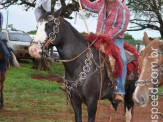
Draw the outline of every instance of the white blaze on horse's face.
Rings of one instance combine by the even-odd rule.
[[[144,79],[146,79],[149,77],[146,75],[144,75],[148,73],[148,70],[150,73],[150,70],[146,68],[151,68],[148,66],[147,65],[148,58],[146,57],[145,57],[142,62],[141,74],[140,75],[138,81],[138,85],[137,85],[133,95],[133,99],[135,103],[139,104],[140,106],[145,107],[147,105],[149,98],[149,91],[148,87],[150,86],[145,85],[141,86],[140,83],[140,82],[144,82],[143,78]],[[143,77],[146,76],[148,77]]]
[[[37,28],[37,32],[32,44],[29,48],[29,53],[32,57],[37,58],[41,58],[41,54],[40,53],[42,52],[42,48],[41,50],[42,45],[40,44],[44,43],[45,39],[46,41],[47,35],[45,31],[45,29],[47,21],[39,21],[37,25],[38,29]]]
[[[34,42],[37,42],[42,43],[46,40],[47,36],[46,32],[45,31],[46,23],[49,23],[46,21],[40,21],[42,22],[38,22],[37,27],[38,27],[36,35],[34,39]]]

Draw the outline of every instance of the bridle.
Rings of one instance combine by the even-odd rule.
[[[48,50],[48,48],[50,44],[55,44],[56,34],[59,33],[59,27],[60,23],[59,18],[54,18],[54,16],[50,15],[48,17],[48,22],[54,21],[55,26],[54,24],[53,29],[53,30],[49,35],[44,44],[42,44],[42,55],[46,56],[44,55],[46,54],[47,56]]]
[[[59,27],[60,23],[59,18],[54,18],[54,16],[53,15],[49,15],[48,18],[48,22],[54,21],[55,26],[54,24],[53,29],[53,30],[49,35],[47,39],[46,39],[44,43],[42,43],[31,41],[30,46],[33,44],[41,44],[41,46],[42,52],[40,53],[42,57],[47,57],[48,56],[49,58],[48,49],[49,45],[51,44],[55,44],[56,34],[59,33]]]
[[[163,64],[161,63],[159,63],[153,68],[158,69],[159,73],[158,71],[158,82],[159,80],[158,84],[153,84],[151,79],[147,79],[146,81],[141,81],[143,80],[136,81],[135,85],[137,86],[141,85],[140,86],[150,85],[151,83],[153,86],[154,87],[158,87],[158,85],[159,85],[161,80],[163,77]],[[159,57],[160,55],[163,56],[163,52],[159,51],[158,53]]]

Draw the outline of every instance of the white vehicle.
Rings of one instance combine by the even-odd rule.
[[[2,32],[0,32],[0,39],[3,41],[7,41],[7,42],[9,46],[13,51],[17,59],[26,59],[33,58],[29,55],[28,48],[30,46],[30,42],[32,39],[28,34],[22,31],[14,31],[6,30],[2,30]]]

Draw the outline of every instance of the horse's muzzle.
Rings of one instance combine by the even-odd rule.
[[[31,57],[36,58],[41,58],[40,52],[41,53],[42,52],[40,48],[38,48],[34,45],[33,45],[29,47],[29,55],[30,53]]]

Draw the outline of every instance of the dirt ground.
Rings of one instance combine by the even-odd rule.
[[[104,104],[100,104],[98,108],[98,117],[96,119],[97,122],[125,122],[124,109],[123,103],[122,102],[119,106],[117,111],[115,113],[115,111],[110,104],[110,106]],[[151,116],[152,116],[152,112],[151,113],[152,106],[150,101],[148,105],[148,106],[144,108],[140,107],[136,105],[135,104],[134,111],[133,122],[147,122],[152,121]],[[38,75],[34,75],[31,77],[37,79],[42,80],[46,80],[44,79],[51,81],[63,82],[64,81],[60,78],[56,76],[44,76]],[[158,100],[159,107],[158,107],[160,112],[162,113],[162,116],[158,115],[158,117],[159,117],[158,122],[163,122],[163,97],[159,97],[159,102]],[[62,115],[66,114],[66,117],[69,113],[73,114],[71,112],[67,111],[67,113],[63,113],[60,115],[64,116]],[[83,118],[84,121],[87,121],[87,118]],[[84,109],[86,109],[85,105],[83,108]],[[156,115],[157,116],[156,114],[153,114],[154,115]]]
[[[123,103],[119,104],[118,110],[115,112],[111,105],[106,103],[100,102],[98,109],[98,113],[96,118],[96,122],[125,122],[124,109]],[[151,102],[149,102],[148,106],[144,108],[138,107],[140,106],[135,105],[134,111],[133,122],[148,122],[152,121],[151,116],[151,108],[152,110]],[[74,115],[73,111],[69,109],[67,109],[66,112],[61,112],[57,114],[53,115],[44,115],[43,118],[46,119],[51,119],[55,121],[56,120],[59,118],[62,118],[66,120],[68,117]],[[59,82],[63,82],[62,79],[56,76],[49,76],[35,75],[30,76],[35,79],[38,79],[42,81],[47,80],[47,79],[52,82],[56,81]],[[3,113],[3,115],[8,116],[15,116],[17,115],[22,116],[27,113],[21,112],[17,112],[4,110]],[[159,97],[159,102],[158,100],[159,105],[159,109],[163,114],[163,97]],[[155,122],[163,122],[163,115],[162,117],[158,115],[159,117],[158,121]],[[87,122],[87,119],[86,114],[83,118],[83,122]],[[85,104],[84,106],[83,104],[82,109],[85,111],[87,111]],[[73,116],[72,121],[75,121]]]

